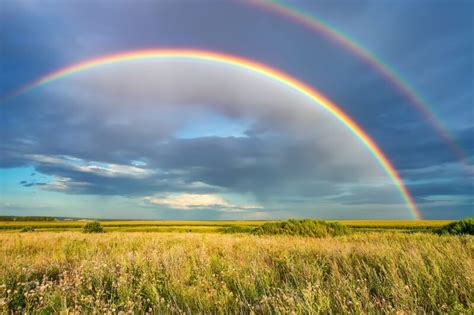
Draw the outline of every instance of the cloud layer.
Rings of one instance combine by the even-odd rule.
[[[316,205],[359,203],[351,200],[363,200],[365,204],[379,204],[376,187],[384,187],[385,194],[400,208],[396,216],[407,216],[407,209],[394,185],[371,154],[347,128],[309,99],[284,85],[252,72],[230,66],[192,60],[138,60],[132,62],[104,66],[80,73],[35,89],[19,97],[3,108],[2,129],[6,141],[1,144],[3,167],[34,165],[38,172],[52,176],[53,180],[40,188],[73,194],[112,195],[142,198],[149,204],[170,208],[208,208],[224,210],[253,209],[244,199],[248,197],[269,211],[288,207],[295,211]],[[221,193],[239,195],[242,202],[229,202],[222,198]],[[360,184],[375,189],[356,189]],[[239,127],[227,130],[228,125]]]

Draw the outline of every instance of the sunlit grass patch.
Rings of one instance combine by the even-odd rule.
[[[470,313],[474,308],[473,276],[474,238],[470,236],[439,236],[434,234],[362,233],[337,237],[315,238],[297,238],[289,236],[257,236],[242,234],[148,233],[111,232],[104,234],[86,234],[74,232],[44,233],[0,233],[0,313],[15,311],[55,312],[100,313],[125,311],[140,312],[147,310],[159,313],[300,313],[311,312],[334,313]]]

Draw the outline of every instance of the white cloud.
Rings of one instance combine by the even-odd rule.
[[[217,208],[226,211],[242,211],[263,208],[259,205],[241,205],[233,204],[225,200],[222,196],[215,194],[196,194],[181,193],[177,194],[170,194],[163,196],[148,196],[143,199],[150,204],[157,205],[177,209],[188,210],[198,208]]]
[[[69,156],[56,156],[34,154],[25,156],[32,160],[40,163],[63,167],[80,172],[93,173],[100,176],[109,177],[120,177],[143,178],[153,175],[155,172],[152,170],[134,166],[120,164],[102,163],[91,161],[87,161],[77,158]]]
[[[73,189],[74,188],[78,188],[83,187],[89,185],[89,183],[83,182],[73,181],[72,179],[64,177],[58,176],[54,176],[52,181],[46,184],[41,186],[41,189],[45,190],[58,191],[69,191]]]

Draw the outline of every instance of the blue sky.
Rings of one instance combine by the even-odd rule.
[[[347,129],[309,100],[277,83],[254,74],[222,65],[192,61],[167,61],[149,60],[100,67],[59,80],[0,104],[0,214],[165,219],[258,219],[295,217],[348,218],[412,218],[411,214],[393,183],[370,153]],[[413,196],[424,218],[459,218],[474,215],[474,189],[472,168],[474,159],[473,52],[473,5],[471,1],[296,1],[291,5],[307,15],[318,17],[370,50],[405,79],[407,83],[422,95],[468,158],[462,162],[418,110],[396,87],[360,58],[326,37],[274,12],[240,1],[67,1],[7,1],[0,3],[0,95],[5,95],[35,79],[59,68],[102,55],[147,48],[187,48],[209,50],[245,57],[281,70],[317,89],[338,105],[367,131],[393,163]]]

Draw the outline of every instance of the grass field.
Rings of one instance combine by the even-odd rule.
[[[270,221],[127,221],[105,220],[99,222],[109,231],[146,232],[146,231],[179,232],[221,232],[223,228],[235,225],[242,226],[257,226]],[[415,221],[411,220],[352,220],[350,221],[334,221],[351,227],[355,229],[373,231],[390,229],[405,230],[422,230],[441,226],[453,221],[443,220],[419,220]],[[17,220],[15,221],[0,221],[0,230],[20,230],[27,226],[31,226],[37,231],[53,231],[80,230],[86,222],[85,220],[63,221],[64,220],[50,221],[25,221]]]
[[[0,232],[0,313],[20,312],[47,313],[116,313],[120,312],[179,313],[338,313],[474,313],[474,236],[441,236],[425,232],[424,228],[445,225],[446,221],[348,221],[344,223],[355,228],[351,235],[318,238],[215,233],[227,225],[258,225],[264,222],[254,221],[241,222],[229,221],[186,222],[102,221],[108,231],[104,234],[84,234],[76,230],[86,222],[30,222],[14,221],[0,224],[14,229],[6,229]],[[17,226],[36,226],[41,232],[19,233]],[[134,229],[148,229],[162,233],[127,232]],[[380,229],[375,232],[358,230],[365,227]],[[412,233],[404,232],[417,227],[423,228]],[[187,232],[197,228],[202,233]]]

